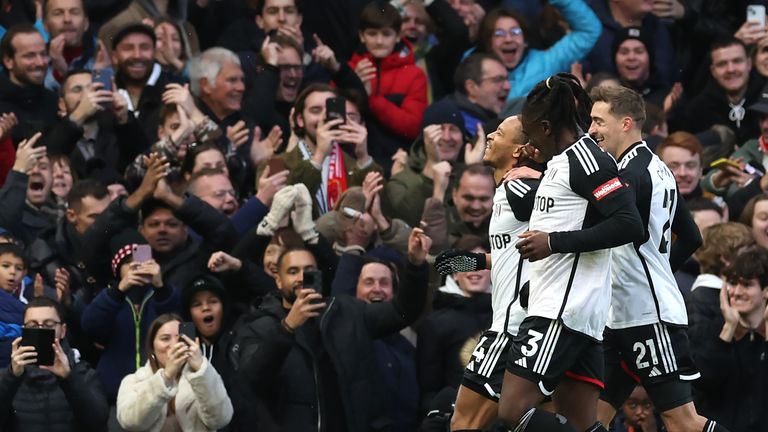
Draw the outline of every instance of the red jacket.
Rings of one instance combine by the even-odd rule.
[[[371,83],[372,93],[368,99],[369,108],[378,122],[391,132],[407,140],[414,140],[421,131],[421,124],[423,113],[427,106],[427,79],[424,73],[415,63],[412,46],[408,41],[404,40],[397,44],[393,53],[381,60],[374,59],[368,52],[354,54],[348,64],[353,70],[362,59],[366,58],[377,66],[377,74]]]
[[[15,149],[10,136],[0,139],[0,186],[3,185],[8,174],[12,168],[15,161]]]

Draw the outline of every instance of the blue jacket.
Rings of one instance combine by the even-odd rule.
[[[529,49],[516,67],[507,73],[511,88],[507,101],[526,96],[538,82],[558,72],[566,72],[570,70],[570,64],[580,60],[594,46],[601,34],[602,27],[598,18],[583,0],[550,0],[549,4],[557,8],[572,30],[548,49],[544,50]]]
[[[599,72],[609,72],[614,73],[615,69],[612,53],[612,46],[615,35],[622,27],[611,15],[607,0],[589,0],[590,5],[597,15],[602,25],[602,32],[594,47],[587,56],[584,63],[584,72],[594,73]],[[650,13],[642,19],[641,28],[645,33],[652,35],[654,48],[654,57],[651,61],[652,65],[656,67],[661,81],[666,84],[671,84],[678,80],[678,67],[672,40],[668,30],[664,23],[654,15]]]
[[[4,341],[9,340],[11,341],[21,336],[21,326],[17,324],[12,324],[0,322],[0,340]]]
[[[121,381],[125,376],[134,372],[146,362],[144,350],[146,336],[150,323],[159,315],[170,312],[179,313],[181,308],[179,296],[176,290],[170,287],[155,290],[151,287],[137,287],[132,289],[145,290],[137,312],[131,300],[115,287],[103,289],[85,309],[82,316],[82,330],[104,347],[104,349],[96,369],[110,404],[115,402]]]
[[[0,323],[7,325],[9,324],[22,325],[25,305],[17,298],[1,289],[0,291]],[[0,368],[4,368],[9,365],[12,339],[3,339],[0,343]],[[2,330],[4,337],[7,331]]]

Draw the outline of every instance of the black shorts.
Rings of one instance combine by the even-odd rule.
[[[504,366],[511,341],[511,336],[505,333],[499,333],[488,330],[483,333],[464,371],[462,385],[491,400],[498,403],[505,370]]]
[[[545,396],[551,395],[560,380],[564,377],[592,384],[603,389],[603,377],[604,367],[603,350],[601,344],[585,335],[567,328],[560,321],[541,317],[529,316],[521,323],[518,334],[514,339],[509,351],[506,367],[509,372],[538,384],[541,391]]]
[[[692,400],[690,381],[700,377],[691,357],[688,339],[685,328],[670,326],[661,323],[614,330],[607,328],[604,333],[604,350],[606,374],[606,390],[602,393],[601,398],[619,410],[636,386],[642,383],[658,411],[663,412],[686,404]]]

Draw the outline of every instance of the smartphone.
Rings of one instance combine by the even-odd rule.
[[[752,4],[747,6],[747,14],[746,21],[756,23],[760,26],[765,27],[766,23],[766,9],[764,5]]]
[[[322,294],[323,290],[322,283],[322,274],[319,270],[312,271],[303,271],[303,288],[308,288],[312,289],[316,292]],[[313,303],[320,303],[324,301],[321,299],[311,302]]]
[[[102,69],[94,69],[92,72],[92,83],[101,83],[102,85],[101,89],[110,91],[112,90],[113,70],[110,68],[106,68]]]
[[[183,341],[180,335],[184,335],[194,341],[197,333],[193,322],[181,322],[179,329],[180,340]]]
[[[53,347],[55,336],[55,329],[39,328],[28,328],[24,327],[22,330],[22,337],[21,346],[33,346],[37,354],[37,365],[52,366],[54,363],[55,355]]]
[[[741,164],[735,161],[725,158],[720,158],[710,163],[710,167],[714,169],[721,169],[727,166],[731,166],[740,170],[742,169]]]
[[[286,165],[282,157],[273,157],[268,161],[269,173],[270,176],[283,171],[287,169]]]
[[[133,262],[140,263],[150,261],[152,258],[152,253],[151,246],[147,244],[139,244],[134,247],[133,254]]]
[[[325,122],[327,122],[336,119],[342,119],[345,123],[346,119],[346,99],[342,97],[333,97],[326,100],[326,115]],[[337,125],[334,129],[338,128]]]

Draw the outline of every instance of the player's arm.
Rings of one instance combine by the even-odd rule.
[[[676,208],[671,229],[676,236],[676,240],[673,244],[670,253],[670,264],[673,272],[678,270],[685,262],[702,244],[702,239],[700,232],[691,215],[683,198],[678,191],[677,195],[679,198]]]
[[[637,207],[634,190],[624,183],[612,158],[604,154],[592,153],[599,168],[588,175],[578,162],[572,163],[570,183],[573,191],[586,199],[599,213],[602,220],[588,228],[576,231],[549,233],[549,245],[552,253],[566,253],[587,252],[615,247],[628,243],[638,242],[642,240],[645,233]],[[576,158],[572,154],[568,157]]]
[[[505,183],[505,189],[507,201],[517,220],[522,221],[529,221],[533,208],[536,193],[540,183],[540,179],[525,178],[523,179],[512,180]]]

